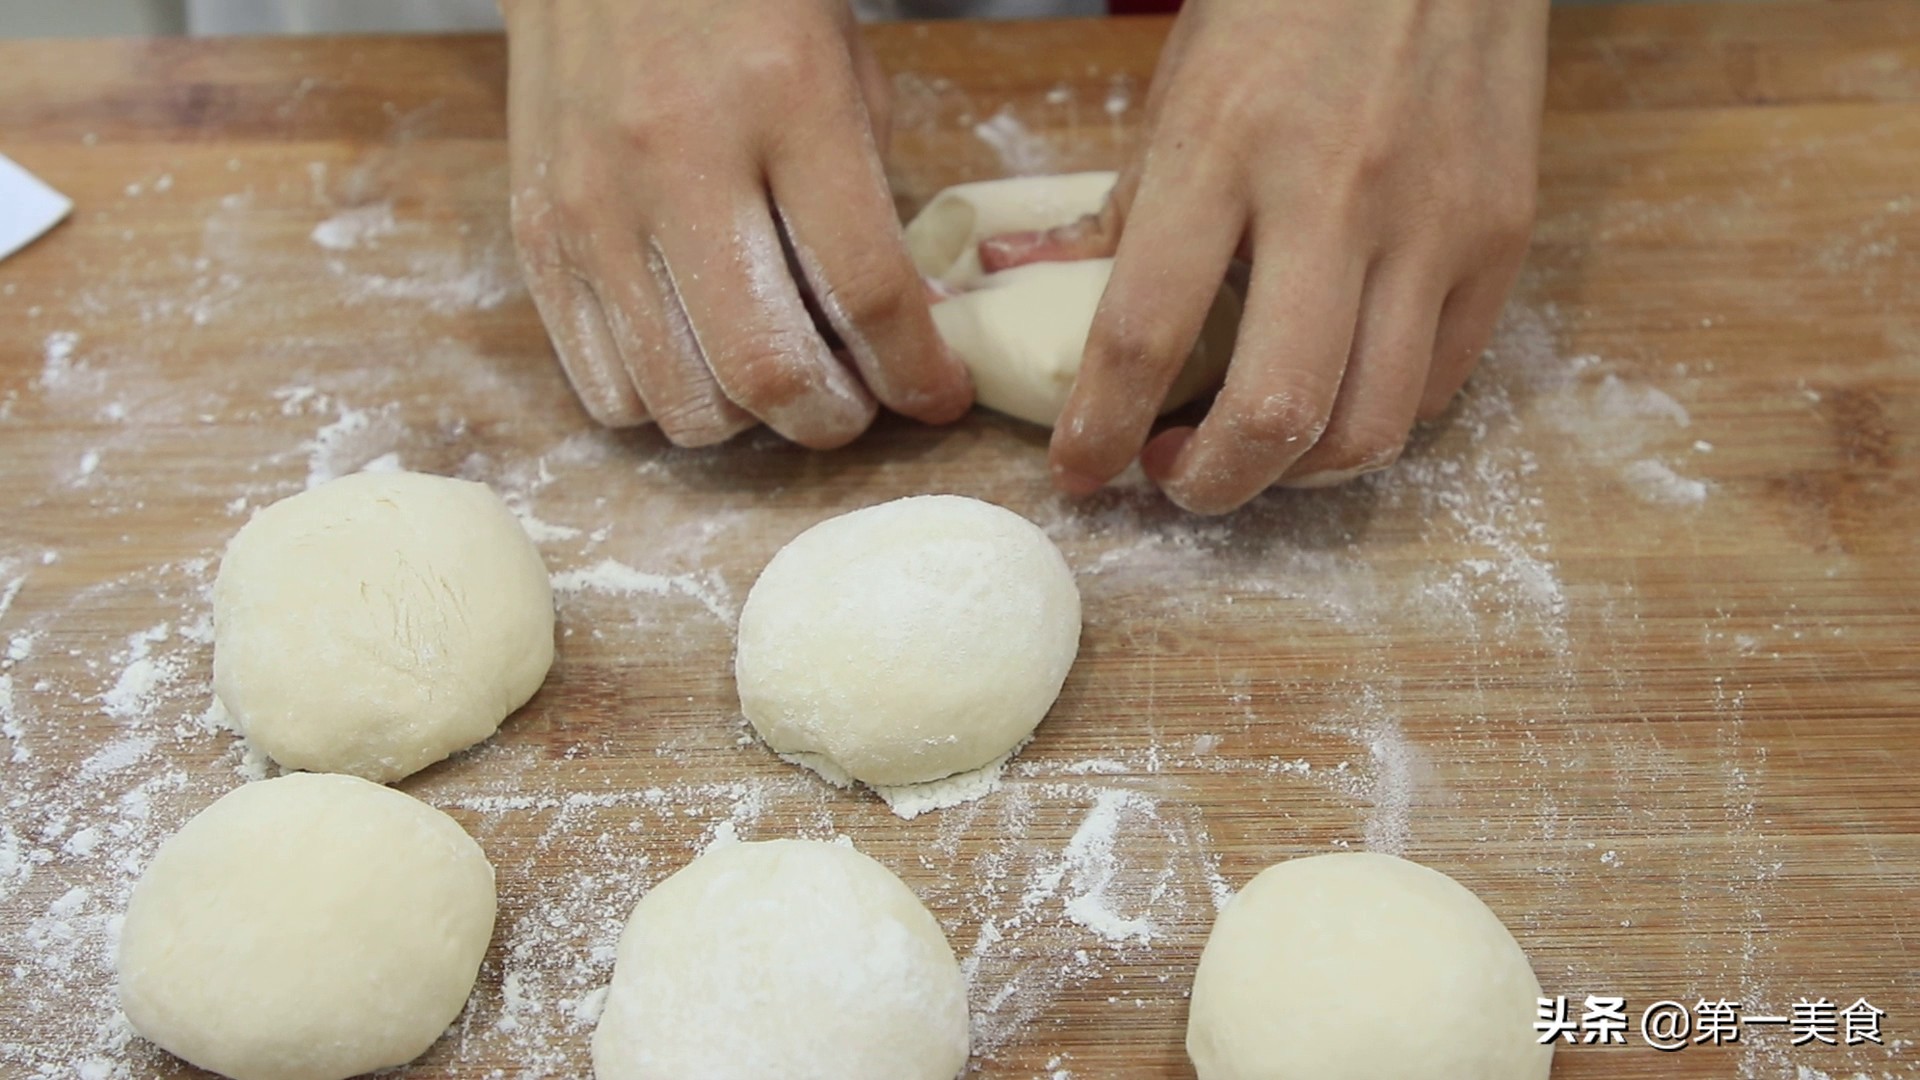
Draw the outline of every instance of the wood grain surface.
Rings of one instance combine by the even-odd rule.
[[[1067,1079],[1184,1076],[1185,992],[1219,897],[1277,859],[1361,846],[1414,856],[1473,887],[1515,931],[1551,995],[1740,1000],[1778,1014],[1803,997],[1884,1008],[1883,1045],[1791,1046],[1787,1030],[1750,1027],[1734,1047],[1563,1046],[1555,1077],[1920,1077],[1920,583],[1920,4],[1886,3],[1585,8],[1556,15],[1537,242],[1488,364],[1394,471],[1335,491],[1273,494],[1221,521],[1184,518],[1138,479],[1079,504],[1047,491],[1043,432],[981,413],[940,431],[888,419],[849,450],[814,455],[756,434],[701,453],[591,428],[561,378],[515,272],[505,218],[502,43],[490,38],[0,43],[0,149],[75,198],[73,219],[0,268],[0,818],[0,1074],[94,1078],[193,1076],[116,1020],[110,972],[115,915],[155,845],[196,810],[264,768],[209,720],[208,589],[222,545],[252,509],[373,461],[488,480],[528,518],[560,586],[560,655],[544,690],[490,742],[399,785],[461,819],[499,868],[497,937],[466,1015],[408,1077],[584,1077],[593,1009],[619,923],[641,893],[716,837],[845,836],[902,874],[938,914],[973,983],[977,1076]],[[995,795],[905,822],[864,793],[834,792],[745,737],[730,677],[732,618],[765,559],[801,528],[845,509],[928,490],[988,497],[1042,523],[1080,574],[1087,632],[1062,698]],[[1135,132],[1163,22],[894,26],[870,31],[899,93],[891,166],[904,212],[957,179],[1114,165]]]

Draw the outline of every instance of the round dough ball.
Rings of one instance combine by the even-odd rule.
[[[214,588],[214,690],[242,734],[287,769],[350,773],[382,782],[401,778],[488,737],[540,687],[553,658],[553,603],[548,577],[539,553],[507,506],[485,485],[436,476],[399,472],[348,475],[278,502],[252,517],[228,546]]]
[[[998,179],[960,184],[942,190],[904,227],[909,254],[922,274],[957,289],[972,288],[984,275],[977,250],[981,240],[1004,233],[1045,229],[1063,225],[1100,210],[1118,175],[1110,171]]]
[[[986,276],[972,290],[933,305],[932,312],[939,335],[970,370],[980,405],[1023,420],[1050,427],[1057,421],[1077,376],[1099,301],[1112,273],[1113,259],[1095,259],[1069,262],[1036,263]],[[1220,382],[1228,367],[1241,315],[1239,295],[1224,284],[1214,301],[1192,353],[1162,403],[1162,413],[1186,405]]]
[[[241,1080],[334,1080],[402,1064],[422,1054],[459,1014],[474,984],[495,919],[494,876],[483,851],[449,816],[401,792],[345,775],[298,774],[245,785],[205,808],[162,845],[135,888],[125,918],[117,963],[121,1006],[137,1032],[194,1065]]]
[[[966,1063],[970,1043],[964,979],[939,925],[908,887],[889,870],[847,845],[809,841],[782,840],[715,847],[655,887],[636,906],[620,940],[611,987],[592,1043],[597,1080],[953,1080]]]
[[[1444,874],[1402,859],[1373,853],[1337,853],[1283,862],[1258,874],[1222,911],[1206,943],[1194,983],[1186,1045],[1201,1080],[1546,1080],[1553,1048],[1537,1044],[1533,1025],[1540,988],[1523,951],[1497,917],[1473,893]]]
[[[1078,650],[1081,605],[1072,573],[1057,548],[1037,527],[1009,510],[967,497],[936,495],[901,499],[832,518],[803,532],[778,552],[749,592],[739,624],[735,674],[744,715],[771,748],[836,778],[843,775],[872,785],[895,786],[927,782],[988,765],[1025,742],[1055,700]]]

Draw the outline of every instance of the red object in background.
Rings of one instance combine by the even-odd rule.
[[[1181,0],[1109,0],[1109,12],[1114,15],[1169,14],[1177,12],[1181,5]]]

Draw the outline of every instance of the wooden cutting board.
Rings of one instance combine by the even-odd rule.
[[[981,413],[939,431],[888,419],[848,451],[810,454],[757,434],[699,453],[593,428],[572,401],[516,276],[505,219],[502,43],[490,38],[0,44],[0,149],[74,197],[74,218],[0,271],[0,874],[0,1074],[24,1077],[189,1076],[115,1020],[110,969],[115,916],[154,846],[189,815],[264,767],[209,722],[208,589],[223,543],[254,508],[373,462],[487,480],[526,516],[562,588],[560,656],[543,692],[491,742],[400,785],[460,818],[499,868],[497,938],[467,1013],[409,1077],[580,1077],[617,926],[640,894],[717,837],[846,836],[913,884],[941,919],[970,977],[981,1077],[1184,1077],[1185,990],[1218,901],[1271,861],[1364,847],[1416,857],[1476,889],[1523,941],[1549,994],[1623,996],[1632,1015],[1659,999],[1729,998],[1770,1014],[1819,997],[1885,1009],[1880,1045],[1793,1045],[1786,1029],[1749,1027],[1735,1047],[1565,1046],[1558,1078],[1920,1076],[1920,673],[1920,4],[1888,3],[1587,8],[1556,15],[1537,242],[1490,359],[1459,404],[1389,473],[1336,491],[1271,494],[1230,519],[1192,520],[1134,478],[1081,504],[1048,492],[1042,431]],[[729,675],[732,622],[753,577],[784,540],[841,510],[931,490],[1005,503],[1046,527],[1079,573],[1087,619],[1080,661],[1038,736],[987,800],[909,821],[784,765],[745,735]],[[891,166],[904,212],[957,179],[1115,165],[1137,126],[1162,21],[875,28],[899,97]]]

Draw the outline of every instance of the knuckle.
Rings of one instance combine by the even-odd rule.
[[[1274,131],[1277,122],[1285,118],[1270,88],[1257,80],[1235,79],[1216,89],[1207,101],[1190,101],[1189,116],[1204,130],[1259,134]]]
[[[725,380],[728,394],[750,411],[761,413],[780,409],[799,400],[812,391],[815,382],[801,358],[805,353],[788,334],[764,333],[742,338],[722,349],[716,364],[730,376]]]
[[[1316,443],[1327,425],[1329,411],[1316,394],[1294,387],[1275,390],[1226,416],[1236,441],[1256,452],[1272,455],[1297,457]]]
[[[602,159],[651,170],[667,168],[683,161],[712,141],[715,134],[713,115],[722,107],[722,99],[701,81],[676,83],[661,74],[631,89],[626,98],[580,145],[603,147]],[[630,176],[607,177],[618,184],[630,180]]]
[[[1106,374],[1130,383],[1146,381],[1169,369],[1182,350],[1170,326],[1161,320],[1124,315],[1103,322],[1097,318],[1088,351],[1088,362]]]
[[[729,424],[711,402],[695,399],[674,402],[658,411],[654,417],[663,434],[676,445],[684,447],[697,447],[708,446],[723,441],[735,433],[735,427]]]
[[[636,90],[628,96],[626,104],[614,111],[609,120],[611,127],[601,138],[612,137],[627,153],[645,156],[662,150],[674,127],[676,112],[682,109],[682,91],[661,91],[658,87],[648,86]]]
[[[1407,163],[1406,144],[1392,131],[1378,131],[1366,135],[1354,136],[1332,151],[1336,156],[1346,162],[1346,170],[1356,188],[1363,191],[1383,190],[1398,177]]]
[[[583,385],[576,379],[574,383],[577,396],[592,419],[601,426],[611,428],[624,428],[638,426],[648,419],[646,412],[635,401],[611,388]]]
[[[779,94],[772,100],[785,101],[797,87],[807,86],[810,64],[806,49],[790,36],[776,36],[741,50],[737,57],[740,73],[750,92]]]
[[[560,237],[579,235],[587,230],[596,211],[608,205],[606,197],[607,186],[596,169],[577,160],[556,163],[553,168],[546,212],[541,215],[549,233]]]
[[[830,310],[838,313],[840,318],[856,327],[884,324],[898,317],[920,298],[921,292],[917,279],[896,271],[890,266],[871,259],[857,261],[824,286],[824,298]]]

